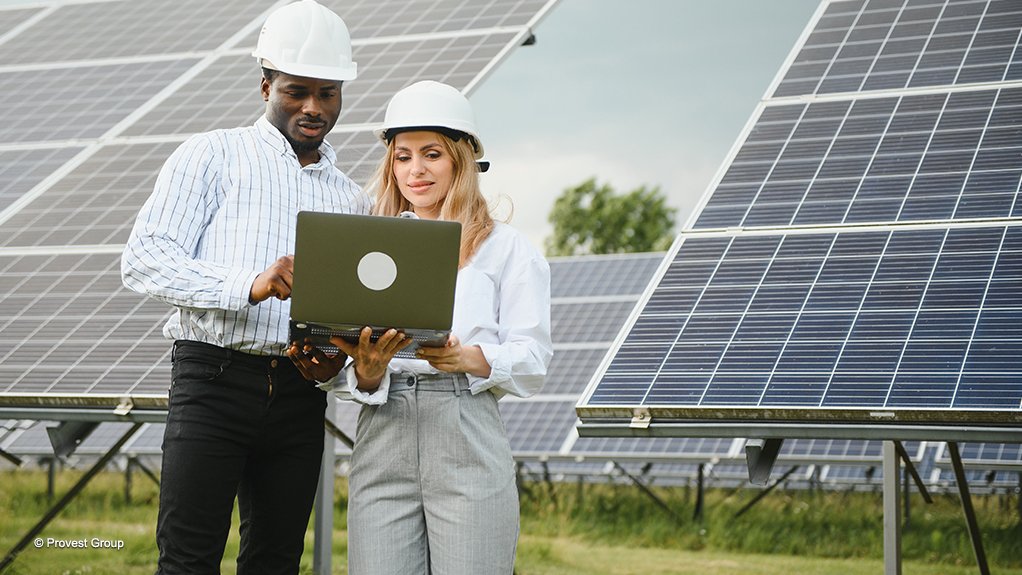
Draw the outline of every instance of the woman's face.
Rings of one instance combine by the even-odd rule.
[[[426,219],[438,219],[443,202],[450,190],[454,176],[454,162],[441,143],[439,133],[428,131],[399,132],[394,139],[393,174],[403,197],[413,206],[413,211],[420,217]]]

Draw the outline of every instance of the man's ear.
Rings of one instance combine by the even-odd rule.
[[[261,93],[263,97],[264,101],[268,101],[271,88],[271,82],[264,77],[261,80]]]

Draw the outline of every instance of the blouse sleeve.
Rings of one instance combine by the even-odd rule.
[[[512,260],[498,287],[499,292],[498,343],[482,343],[478,344],[491,368],[490,376],[486,379],[470,376],[470,389],[474,394],[491,388],[498,396],[508,393],[521,397],[528,397],[538,392],[543,384],[553,352],[550,330],[550,276],[549,265],[534,249],[530,253]]]

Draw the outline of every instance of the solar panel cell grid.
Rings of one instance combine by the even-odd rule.
[[[10,33],[17,27],[41,12],[42,8],[25,8],[21,9],[12,9],[0,10],[0,36]]]
[[[0,391],[51,393],[125,393],[129,392],[166,393],[168,369],[160,361],[169,351],[169,344],[159,334],[168,314],[167,308],[120,288],[118,255],[67,255],[59,256],[25,256],[0,258],[0,266],[6,279],[0,297],[8,314],[0,323],[0,340],[5,344],[0,360],[8,374]],[[72,361],[52,364],[54,349]]]
[[[635,304],[634,300],[623,302],[563,304],[554,304],[551,311],[551,328],[554,341],[561,343],[602,342],[612,341]]]
[[[601,453],[605,454],[658,455],[685,457],[700,459],[722,458],[727,456],[734,440],[717,438],[602,438],[580,437],[573,447],[572,453],[581,454],[592,454]]]
[[[82,147],[61,148],[0,152],[0,212],[4,211],[45,178],[53,173],[54,169],[81,151]]]
[[[514,402],[501,402],[500,411],[510,440],[512,453],[556,453],[573,427],[576,419],[572,409],[573,401],[550,402],[546,401],[516,401]]]
[[[1022,22],[1022,7],[1010,0],[995,0],[990,2],[939,2],[923,5],[902,2],[882,3],[870,2],[857,11],[855,4],[831,4],[803,45],[772,96],[779,97],[807,94],[819,94],[1000,81],[1018,79],[1017,53],[1018,29]]]
[[[582,392],[608,348],[602,348],[596,349],[572,350],[568,349],[556,349],[547,373],[547,378],[541,392],[544,395],[550,394],[557,395],[571,395],[576,397]]]
[[[760,118],[695,223],[694,229],[836,223],[945,220],[1016,216],[1022,158],[1022,108],[1018,107],[1019,89],[1005,89],[963,93],[860,100],[849,106],[781,106],[783,113]]]
[[[463,89],[517,33],[507,32],[458,38],[446,38],[355,46],[352,57],[359,64],[359,78],[345,84],[343,92],[343,108],[338,123],[342,125],[380,122],[390,97],[403,87],[419,79],[427,78],[445,82]],[[259,70],[253,58],[247,54],[222,56],[125,131],[125,135],[189,134],[219,128],[230,128],[251,124],[263,113],[264,107],[259,92]]]
[[[110,146],[96,153],[67,176],[10,218],[0,230],[0,246],[85,245],[118,244],[123,243],[139,209],[151,192],[159,169],[177,143],[150,145]]]
[[[35,70],[0,72],[0,79],[6,87],[5,105],[0,112],[0,141],[7,143],[25,143],[99,137],[152,97],[167,84],[169,80],[195,64],[196,60],[184,59],[180,60]]]
[[[62,4],[55,12],[0,46],[0,60],[6,64],[23,64],[194,52],[214,49],[245,25],[255,21],[273,3],[269,0],[228,0],[211,3],[204,0],[183,0],[172,2],[162,2],[158,0],[122,0],[116,1]]]
[[[680,283],[699,295],[691,311],[673,313],[644,308],[588,403],[636,404],[781,406],[786,405],[1020,409],[1022,364],[1017,355],[1022,349],[1003,328],[1010,323],[1005,315],[1021,310],[1022,298],[1006,296],[1018,281],[1018,264],[995,265],[1020,259],[1017,247],[1019,227],[999,227],[701,239],[686,241],[668,272],[703,259],[716,263],[699,274],[681,274],[674,284],[656,289],[674,295]],[[807,289],[798,309],[753,313],[750,305],[771,281],[790,289],[803,283]],[[741,295],[737,305],[724,305],[722,294]],[[660,330],[651,338],[649,324]]]

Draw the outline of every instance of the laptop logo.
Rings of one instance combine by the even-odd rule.
[[[397,266],[393,259],[388,254],[373,251],[362,257],[357,266],[357,275],[361,283],[367,288],[376,291],[382,291],[390,287],[397,278]]]

